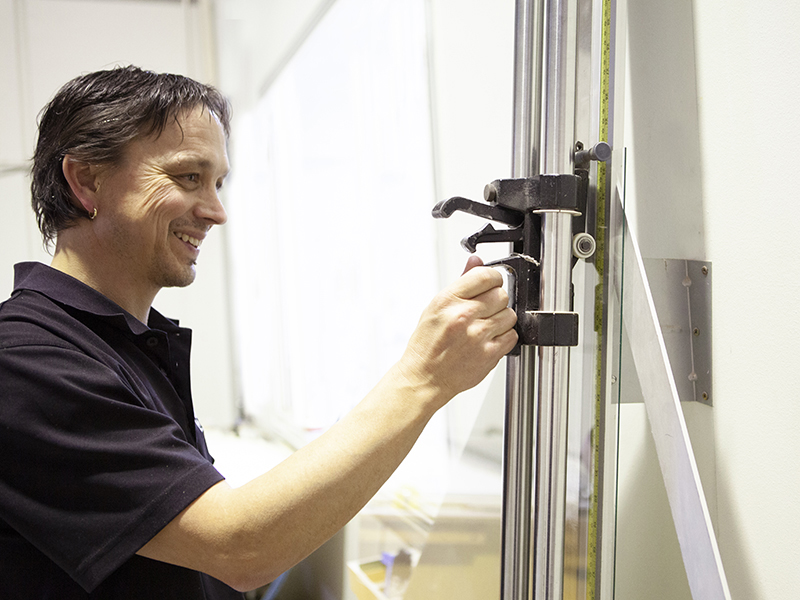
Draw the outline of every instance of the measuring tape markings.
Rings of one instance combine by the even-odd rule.
[[[596,596],[598,557],[598,511],[600,471],[600,443],[601,411],[603,406],[602,389],[603,372],[602,367],[603,335],[604,316],[603,303],[606,291],[604,285],[606,236],[607,164],[603,162],[597,162],[596,202],[597,212],[595,265],[600,282],[595,288],[594,329],[597,335],[597,342],[595,364],[595,392],[594,425],[592,435],[592,458],[593,488],[589,510],[586,596],[587,600],[594,600]],[[601,62],[600,81],[600,123],[599,140],[608,142],[611,53],[611,0],[602,0]]]

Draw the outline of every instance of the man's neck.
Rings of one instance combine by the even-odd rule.
[[[132,280],[129,269],[115,264],[99,250],[93,251],[77,247],[71,243],[71,236],[63,232],[59,236],[51,265],[51,267],[75,278],[107,297],[143,323],[147,324],[151,306],[158,290],[144,290]]]

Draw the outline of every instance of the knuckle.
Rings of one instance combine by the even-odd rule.
[[[507,307],[504,312],[505,312],[510,322],[512,328],[517,322],[518,318],[517,314],[514,310],[509,307]]]

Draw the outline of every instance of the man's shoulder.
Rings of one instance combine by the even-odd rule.
[[[37,292],[23,289],[15,291],[9,299],[0,304],[0,349],[19,346],[46,345],[65,347],[70,346],[67,333],[71,328],[68,323],[74,319],[64,309],[51,299]]]

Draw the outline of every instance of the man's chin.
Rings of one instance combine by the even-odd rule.
[[[194,262],[191,266],[185,269],[180,272],[166,273],[161,286],[163,288],[180,288],[187,287],[195,281],[196,273],[195,265]]]

